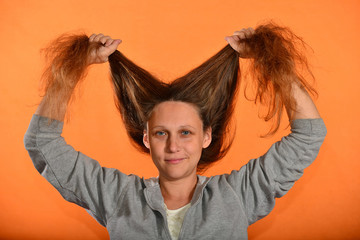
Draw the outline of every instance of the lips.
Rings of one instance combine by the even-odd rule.
[[[172,159],[166,159],[165,162],[172,164],[177,164],[183,161],[185,159],[183,158],[176,158]]]

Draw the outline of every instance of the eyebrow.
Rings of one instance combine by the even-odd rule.
[[[196,129],[196,128],[190,125],[182,125],[178,128],[189,128]],[[162,125],[157,125],[153,127],[152,128],[152,129],[159,128],[165,128],[166,130],[166,127]]]

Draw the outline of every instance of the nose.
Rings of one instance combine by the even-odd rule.
[[[171,153],[178,152],[180,149],[178,140],[176,136],[169,136],[168,140],[167,141],[167,151]]]

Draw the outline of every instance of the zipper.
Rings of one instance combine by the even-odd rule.
[[[212,178],[211,176],[209,179],[202,184],[203,186],[203,187],[199,196],[194,204],[189,207],[191,208],[189,208],[184,216],[183,223],[182,221],[182,226],[181,226],[178,238],[178,240],[180,240],[182,239],[182,235],[185,234],[182,232],[186,231],[184,229],[184,223],[185,223],[190,211],[194,210],[195,206],[199,204],[200,200],[201,198],[202,200],[203,193],[205,188],[207,184]]]
[[[163,218],[164,223],[165,225],[164,229],[167,236],[168,240],[172,240],[172,239],[168,225],[166,213],[163,205],[161,209],[155,208],[150,204],[148,203],[152,203],[149,198],[147,193],[148,189],[146,188],[145,187],[144,195],[147,202],[147,203],[152,210],[155,211],[159,212]],[[163,204],[165,204],[164,201]],[[164,214],[165,211],[165,216]]]

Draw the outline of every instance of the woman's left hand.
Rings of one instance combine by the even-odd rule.
[[[244,28],[239,31],[235,31],[233,35],[231,36],[226,36],[225,39],[230,45],[230,46],[240,54],[240,57],[245,58],[250,58],[251,56],[249,47],[244,43],[246,42],[240,41],[246,38],[250,38],[255,32],[256,31],[252,28],[250,27],[248,28]]]

